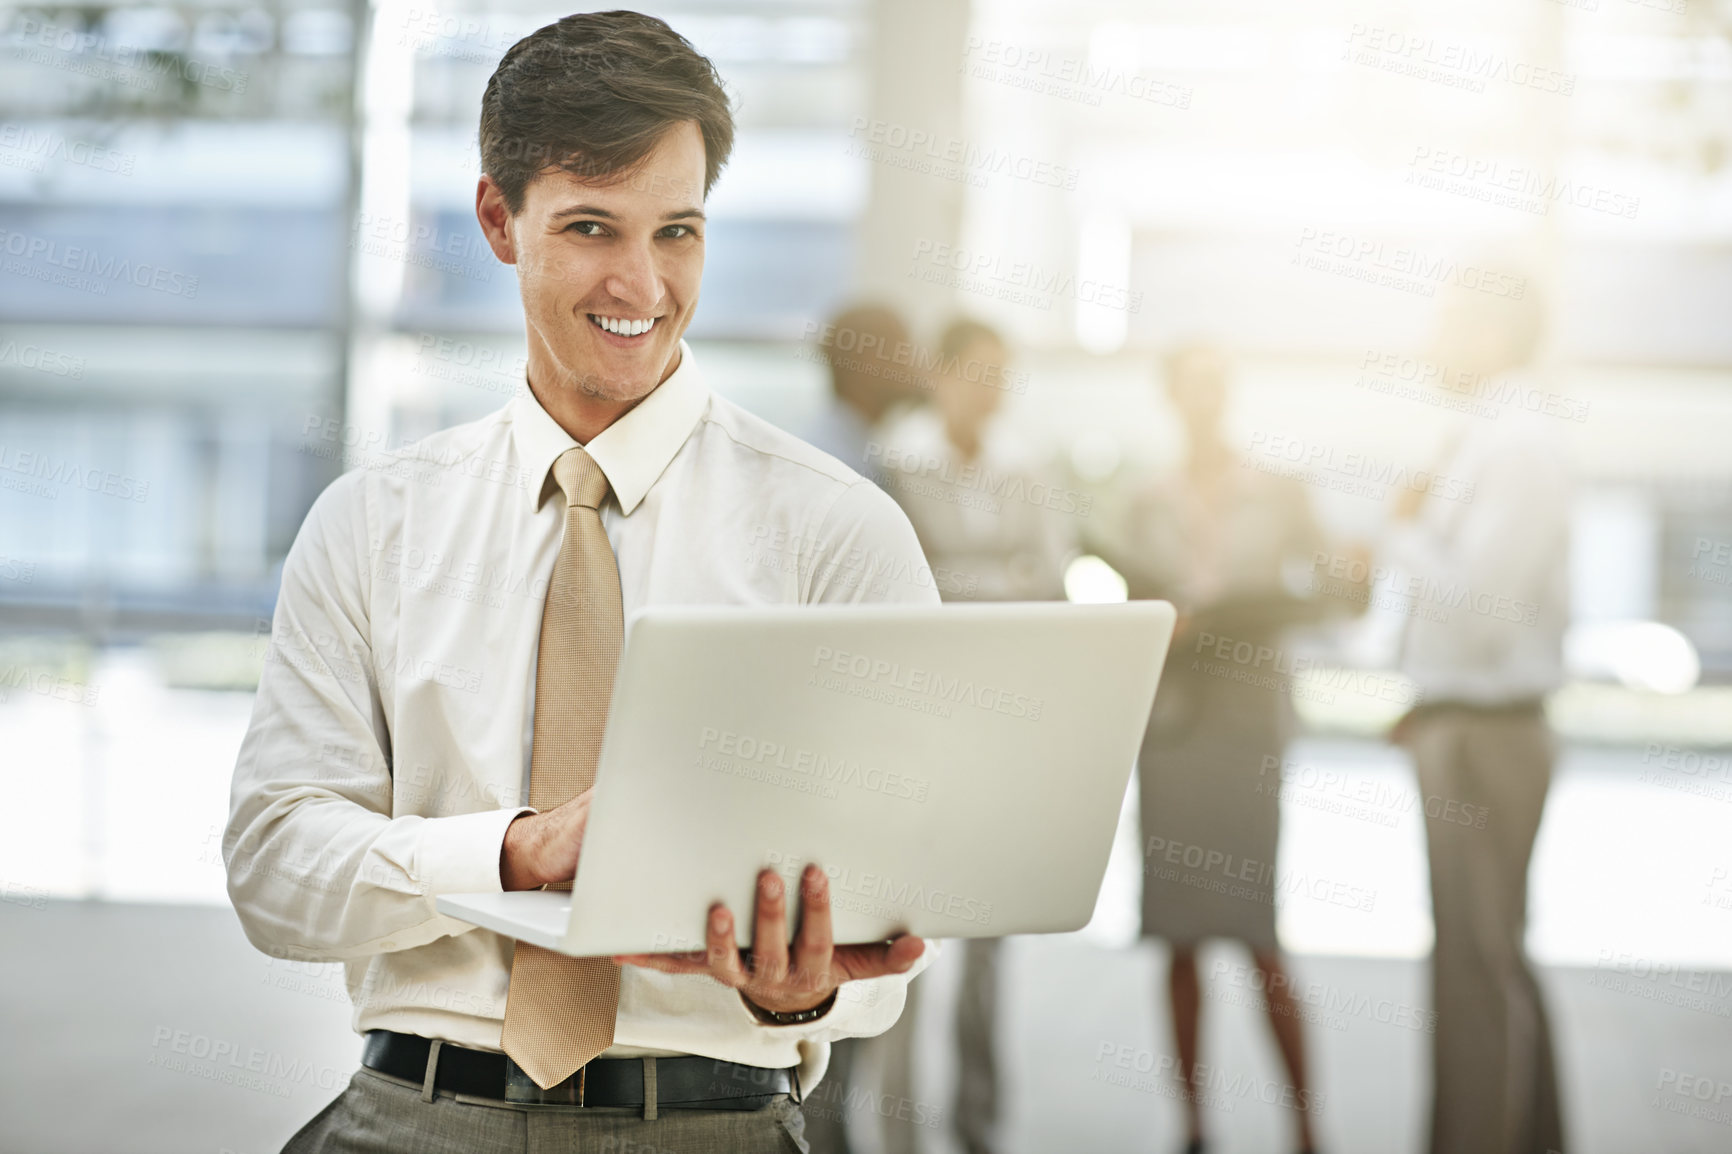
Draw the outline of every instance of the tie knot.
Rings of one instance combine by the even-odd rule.
[[[568,507],[583,507],[597,510],[609,491],[609,483],[604,473],[582,447],[574,447],[561,455],[553,465],[553,475],[566,497]]]

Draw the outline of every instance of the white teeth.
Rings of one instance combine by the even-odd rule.
[[[605,330],[619,335],[634,336],[647,332],[653,327],[657,318],[634,320],[606,317],[595,314],[590,314],[592,321]]]

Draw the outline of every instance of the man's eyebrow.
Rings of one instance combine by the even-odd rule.
[[[585,215],[611,220],[617,219],[616,215],[607,210],[587,205],[580,204],[562,209],[555,212],[550,219],[557,220],[572,216]]]
[[[575,216],[591,216],[607,220],[619,220],[617,215],[607,210],[593,206],[580,204],[555,211],[549,220],[556,221]],[[701,209],[694,207],[689,207],[668,213],[661,219],[668,221],[691,219],[702,221],[707,219]]]

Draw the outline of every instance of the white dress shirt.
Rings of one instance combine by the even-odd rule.
[[[273,957],[344,962],[356,1031],[384,1028],[499,1051],[514,940],[435,912],[437,895],[500,890],[499,861],[505,827],[527,808],[537,650],[543,605],[566,519],[550,467],[575,442],[526,390],[490,417],[442,431],[339,478],[315,502],[287,558],[256,707],[236,765],[224,850],[230,896],[251,942]],[[585,446],[612,485],[600,515],[618,561],[624,612],[649,604],[747,604],[938,600],[912,528],[886,494],[845,466],[711,393],[683,342],[680,367],[648,397]],[[899,1016],[909,974],[847,984],[827,1016],[802,1027],[760,1025],[733,991],[709,978],[624,968],[614,1046],[605,1056],[689,1053],[771,1068],[798,1065],[808,1089],[821,1077],[832,1038],[881,1033]]]
[[[1387,541],[1387,559],[1404,571],[1396,587],[1411,591],[1419,610],[1407,620],[1399,667],[1414,681],[1425,703],[1457,702],[1493,706],[1540,698],[1563,683],[1562,639],[1570,617],[1569,524],[1572,485],[1567,456],[1558,434],[1542,418],[1510,409],[1493,422],[1473,417],[1438,471],[1450,482],[1426,497],[1415,519],[1392,530]],[[1448,500],[1437,492],[1465,491],[1471,485],[1471,499]]]
[[[910,518],[946,601],[992,601],[1064,599],[1064,569],[1075,553],[1080,521],[1090,513],[1089,498],[1054,482],[1048,469],[999,418],[990,419],[982,431],[977,456],[969,461],[950,441],[941,415],[935,409],[922,407],[891,423],[881,441],[867,446],[868,463],[884,476],[883,484]]]

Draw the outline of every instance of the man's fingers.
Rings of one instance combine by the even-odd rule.
[[[707,931],[707,951],[703,970],[730,987],[738,988],[748,981],[734,938],[734,926],[731,912],[719,904],[711,908]]]
[[[784,981],[788,966],[788,939],[785,890],[781,877],[772,870],[765,869],[759,875],[756,899],[756,911],[752,950],[753,959],[752,976],[756,981],[775,984]]]
[[[834,948],[830,968],[840,980],[858,980],[904,972],[914,964],[924,951],[924,939],[905,934],[885,943],[838,946]]]
[[[827,878],[823,870],[815,865],[807,865],[800,888],[801,902],[801,919],[796,939],[793,963],[794,975],[801,983],[808,983],[816,987],[828,984],[833,944],[833,932]]]

